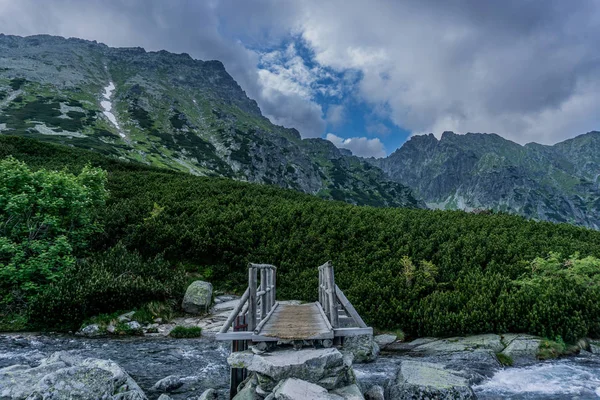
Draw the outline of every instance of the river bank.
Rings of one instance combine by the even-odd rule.
[[[36,366],[44,359],[59,351],[78,356],[112,360],[121,366],[135,381],[151,400],[158,399],[163,392],[156,389],[156,383],[170,376],[178,377],[183,384],[167,393],[174,400],[195,399],[208,388],[217,389],[221,398],[227,398],[229,386],[228,346],[208,338],[190,339],[174,339],[166,337],[90,338],[61,335],[33,334],[1,334],[0,339],[0,369],[14,365]],[[523,399],[600,398],[600,356],[586,352],[562,359],[531,363],[513,367],[503,367],[491,358],[491,352],[485,349],[465,349],[460,341],[421,339],[415,344],[396,344],[395,347],[404,346],[403,350],[396,349],[384,350],[374,362],[354,365],[357,380],[363,391],[376,384],[386,389],[394,382],[401,367],[407,360],[442,365],[447,369],[455,371],[471,385],[476,396],[481,399],[497,399],[504,398]],[[478,342],[471,339],[467,338],[469,343]]]

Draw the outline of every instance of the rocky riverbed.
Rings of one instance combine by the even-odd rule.
[[[497,399],[504,398],[523,399],[600,398],[600,344],[583,340],[570,357],[544,362],[537,361],[541,339],[533,336],[517,334],[489,334],[445,339],[422,338],[409,342],[396,341],[395,335],[347,338],[340,352],[323,343],[304,343],[304,350],[278,349],[258,349],[230,357],[230,363],[244,365],[256,376],[244,386],[253,400],[267,396],[279,400],[296,390],[313,391],[317,399],[363,399],[371,400],[430,399]],[[76,335],[24,334],[0,334],[0,400],[61,399],[103,398],[117,400],[206,400],[206,390],[214,389],[221,400],[229,398],[229,344],[215,341],[214,336],[240,299],[233,296],[218,296],[207,314],[183,317],[141,326],[135,337],[119,336],[110,329],[120,324],[138,324],[133,318],[133,312],[122,315],[104,325],[88,326]],[[168,335],[176,326],[202,328],[202,337],[195,339],[174,339]],[[210,296],[188,296],[198,310],[205,312],[210,302]],[[77,390],[78,396],[60,396]],[[304,357],[309,360],[294,367]]]
[[[492,356],[494,349],[490,352],[485,346],[492,345],[495,334],[468,338],[447,340],[420,339],[415,342],[391,344],[374,362],[352,365],[360,387],[366,392],[376,385],[386,389],[386,398],[391,398],[390,388],[398,385],[398,372],[402,372],[404,384],[417,384],[419,377],[412,372],[416,370],[436,378],[432,381],[442,386],[450,381],[454,385],[470,387],[476,397],[482,399],[543,399],[600,398],[600,356],[585,352],[575,356],[551,361],[526,363],[515,367],[502,367]],[[215,388],[223,399],[228,397],[229,367],[227,363],[229,347],[207,338],[195,339],[173,339],[166,337],[140,338],[88,338],[58,335],[24,334],[2,334],[0,338],[0,369],[15,365],[36,366],[56,352],[62,352],[74,356],[114,361],[136,382],[149,399],[156,399],[165,392],[175,400],[196,399],[208,388]],[[168,377],[174,383],[171,387],[156,385]],[[1,391],[7,384],[0,379],[0,398],[5,400]]]

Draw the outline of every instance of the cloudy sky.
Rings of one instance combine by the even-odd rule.
[[[412,135],[432,132],[438,136],[445,130],[459,132],[494,132],[522,144],[533,141],[548,145],[600,127],[600,2],[592,0],[275,0],[0,0],[0,32],[23,35],[44,33],[98,40],[112,46],[141,46],[149,50],[166,49],[175,52],[185,52],[199,59],[219,59],[250,96],[257,100],[264,114],[279,124],[299,129],[304,137],[323,137],[361,156],[383,156],[393,151]]]

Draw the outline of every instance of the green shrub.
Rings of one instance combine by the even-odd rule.
[[[149,260],[162,253],[166,261],[183,264],[188,271],[208,275],[216,290],[243,293],[247,284],[247,262],[263,262],[277,265],[278,297],[312,301],[317,299],[318,265],[333,259],[336,282],[368,324],[382,330],[402,329],[410,336],[442,336],[497,332],[524,332],[549,337],[561,335],[568,343],[582,337],[600,337],[600,294],[597,289],[600,251],[600,232],[562,224],[528,221],[523,218],[500,213],[488,215],[451,211],[361,207],[319,199],[313,196],[273,187],[166,171],[134,163],[124,163],[92,152],[17,138],[0,136],[0,156],[11,154],[37,168],[63,167],[77,173],[87,162],[110,171],[107,186],[112,195],[101,210],[105,229],[93,244],[93,250],[100,252],[120,242]],[[150,301],[164,299],[148,297],[133,306],[119,295],[107,311],[140,306]],[[569,255],[579,252],[580,256],[563,259],[552,252]]]
[[[132,319],[141,323],[150,324],[148,323],[153,323],[156,318],[161,318],[163,323],[169,322],[173,319],[174,315],[174,305],[175,305],[173,301],[162,302],[158,301],[151,301],[136,311]]]
[[[159,256],[152,259],[143,259],[137,252],[129,252],[122,245],[118,245],[108,251],[69,268],[62,280],[51,285],[32,303],[30,316],[32,321],[48,329],[76,329],[83,320],[92,316],[105,313],[112,313],[116,310],[131,310],[153,301],[163,301],[182,298],[185,288],[185,273],[179,268],[174,268]]]
[[[106,174],[103,170],[87,166],[77,175],[64,172],[56,172],[43,169],[36,171],[31,170],[26,164],[11,157],[0,161],[0,304],[3,310],[14,311],[15,304],[24,305],[39,293],[45,285],[61,281],[65,270],[75,265],[75,256],[83,254],[91,235],[102,231],[95,212],[103,206],[107,195],[105,188]]]
[[[567,347],[565,343],[559,335],[555,340],[544,339],[540,342],[537,355],[538,359],[543,360],[558,358],[560,356],[564,354],[567,349]]]
[[[169,334],[170,336],[176,338],[194,338],[201,337],[202,328],[198,327],[192,327],[176,326]]]

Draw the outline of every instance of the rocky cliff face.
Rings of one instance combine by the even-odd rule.
[[[273,125],[262,115],[256,102],[248,97],[219,61],[198,61],[185,54],[173,54],[165,51],[148,52],[140,48],[111,48],[95,42],[42,35],[22,37],[0,35],[0,133],[32,137],[37,139],[92,149],[115,157],[202,175],[222,176],[240,180],[270,184],[356,204],[420,207],[425,204],[416,200],[407,187],[386,177],[381,171],[358,158],[342,152],[329,142],[319,139],[302,139],[296,130]]]
[[[385,159],[369,159],[372,164],[383,169],[390,178],[407,185],[432,208],[473,210],[490,209],[515,213],[528,217],[556,222],[567,222],[596,229],[600,229],[600,132],[591,132],[552,146],[546,146],[533,143],[522,146],[494,134],[475,134],[458,135],[451,132],[445,132],[439,141],[432,134],[413,137],[399,149]]]

